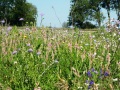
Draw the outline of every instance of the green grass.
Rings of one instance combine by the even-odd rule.
[[[7,90],[8,88],[11,90],[34,90],[34,89],[39,87],[43,90],[87,90],[89,86],[91,90],[98,90],[111,90],[119,90],[120,86],[120,37],[118,33],[116,32],[109,33],[103,30],[101,30],[94,32],[89,32],[87,31],[85,32],[77,30],[57,30],[46,28],[39,29],[34,31],[35,30],[32,30],[28,31],[23,28],[21,29],[16,28],[18,27],[13,27],[13,28],[8,34],[7,36],[6,31],[6,29],[1,29],[2,32],[1,37],[1,45],[0,45],[2,48],[0,64],[0,89],[3,90]],[[92,85],[90,82],[92,79],[94,82]],[[27,50],[31,49],[34,51],[29,51]],[[114,80],[114,79],[119,79],[115,81]],[[88,71],[90,72],[88,75]]]

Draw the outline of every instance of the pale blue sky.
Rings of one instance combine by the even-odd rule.
[[[41,17],[40,14],[43,13],[44,13],[44,14],[43,18],[44,16],[43,24],[45,26],[50,26],[50,22],[51,24],[51,26],[54,27],[61,27],[61,24],[59,22],[59,20],[58,20],[52,7],[53,6],[55,10],[57,15],[59,18],[61,22],[62,23],[67,21],[68,19],[68,17],[70,9],[70,0],[26,0],[36,6],[38,11],[37,25],[40,26]]]
[[[58,18],[56,16],[54,11],[52,7],[53,6],[55,10],[57,15],[59,18],[61,22],[62,23],[67,21],[68,19],[68,17],[70,9],[70,0],[26,0],[31,3],[37,7],[38,15],[37,22],[37,26],[40,26],[41,17],[40,14],[42,13],[44,14],[43,18],[44,17],[43,23],[41,23],[45,26],[50,26],[50,22],[51,24],[51,26],[54,27],[61,27],[61,23],[60,25]],[[111,12],[111,18],[116,18],[116,16],[115,12]],[[102,10],[105,15],[105,17],[107,17],[107,13],[106,10]],[[104,22],[107,21],[107,18],[106,18]]]

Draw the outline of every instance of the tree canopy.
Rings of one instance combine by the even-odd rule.
[[[119,20],[120,16],[120,1],[118,0],[71,0],[71,9],[69,15],[69,25],[76,26],[82,28],[91,28],[91,24],[93,28],[94,27],[96,26],[92,24],[91,21],[95,21],[97,24],[97,26],[101,26],[101,24],[105,18],[104,14],[101,11],[102,8],[106,9],[107,11],[108,18],[110,19],[110,11],[112,10],[116,10],[116,13],[118,17]],[[87,24],[85,23],[89,23],[89,25]]]
[[[37,13],[37,8],[33,5],[30,3],[29,3],[25,0],[0,0],[0,20],[5,20],[6,23],[10,25],[15,25],[20,26],[25,25],[26,22],[31,23],[29,22],[33,22],[36,23]]]

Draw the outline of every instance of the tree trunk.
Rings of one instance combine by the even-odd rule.
[[[119,21],[120,19],[120,11],[119,9],[117,15]]]
[[[110,25],[110,6],[108,2],[107,6],[107,10],[108,18],[108,22]]]
[[[98,24],[100,28],[101,25],[101,17],[100,8],[98,12],[99,12]]]

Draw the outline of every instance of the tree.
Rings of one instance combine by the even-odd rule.
[[[69,16],[69,25],[71,25],[76,26],[81,28],[85,28],[87,22],[88,23],[93,24],[89,22],[92,22],[90,21],[96,20],[96,22],[98,22],[99,27],[103,19],[101,18],[103,18],[103,14],[101,14],[100,10],[101,8],[99,4],[100,4],[101,0],[71,0],[71,8]]]
[[[82,25],[84,21],[86,21],[87,18],[89,14],[88,6],[89,8],[88,1],[89,0],[71,0],[71,10],[69,16],[69,25],[76,26],[82,28]]]
[[[0,21],[2,19],[6,20],[6,22],[13,18],[13,15],[12,10],[14,7],[14,0],[0,0]]]
[[[25,0],[1,0],[0,3],[0,12],[1,10],[0,16],[0,20],[5,19],[7,22],[8,23],[11,25],[15,25],[20,26],[25,25],[25,22],[31,22],[29,21],[34,22],[36,22],[37,14],[37,10],[35,6],[34,6],[30,3],[29,3]],[[22,21],[22,22],[18,20],[21,18],[25,19]]]
[[[92,12],[90,16],[92,17],[89,17],[96,21],[99,27],[101,26],[101,24],[105,18],[102,12],[101,13],[101,8],[100,4],[102,0],[90,0],[89,2],[89,6],[90,5],[92,6],[90,7],[92,10]]]
[[[120,0],[112,0],[112,7],[114,11],[115,9],[117,16],[118,20],[120,20]]]
[[[102,14],[99,10],[98,12],[93,13],[92,18],[93,16],[93,20],[95,20],[100,28],[101,24],[105,18],[103,14],[103,12]]]
[[[64,28],[68,28],[68,22],[63,22],[62,27]]]
[[[33,5],[30,3],[26,3],[26,11],[28,11],[29,13],[26,12],[25,17],[25,21],[27,21],[30,25],[30,22],[36,23],[37,13],[37,8]]]
[[[104,7],[107,11],[109,23],[110,23],[110,11],[112,7],[112,3],[111,0],[102,0],[102,2],[100,3],[103,9]]]
[[[13,18],[14,19],[10,20],[10,24],[12,25],[16,24],[15,25],[21,26],[22,24],[23,23],[18,20],[21,18],[25,18],[25,13],[27,12],[26,9],[26,0],[15,0],[14,4],[14,8],[12,10],[13,14]]]

